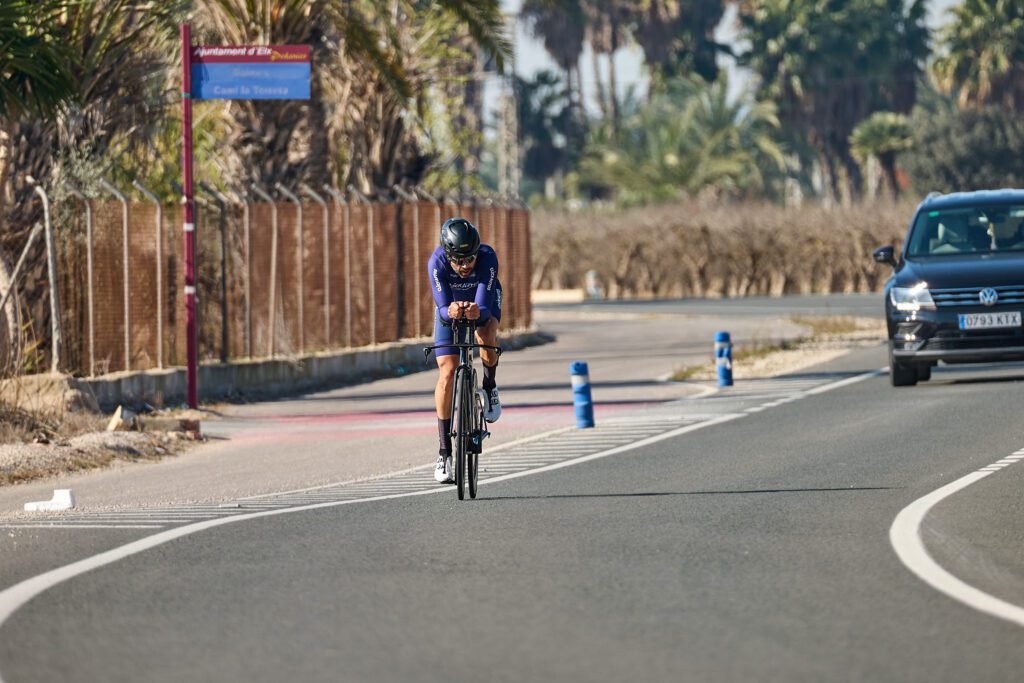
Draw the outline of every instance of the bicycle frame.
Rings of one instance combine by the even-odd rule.
[[[459,352],[459,362],[455,372],[451,406],[451,435],[458,499],[463,500],[467,482],[471,499],[476,497],[479,460],[483,440],[489,436],[483,416],[484,406],[478,393],[477,373],[473,363],[473,350],[484,348],[494,350],[500,357],[501,347],[474,343],[472,336],[475,330],[474,322],[466,319],[452,320],[454,340],[452,344],[433,345],[424,349],[425,358],[437,348],[457,348]]]

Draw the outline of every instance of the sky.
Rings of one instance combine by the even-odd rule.
[[[543,69],[559,71],[540,42],[533,38],[520,22],[516,22],[514,68],[518,75],[527,77]],[[615,61],[620,97],[632,86],[639,96],[646,92],[646,80],[642,67],[642,53],[638,46],[625,46],[615,53]],[[594,98],[594,74],[590,64],[590,54],[588,49],[583,55],[581,72],[585,104],[589,111],[596,112],[597,108]],[[933,29],[941,26],[947,21],[949,8],[957,4],[960,0],[930,0],[928,24]],[[716,38],[721,42],[730,43],[735,40],[735,4],[731,3],[716,33]],[[744,74],[727,60],[720,64],[730,72],[730,87],[733,97],[740,92],[746,81]],[[517,15],[523,0],[502,0],[501,5],[506,15]],[[497,83],[491,83],[486,86],[486,98],[492,103],[497,94]]]

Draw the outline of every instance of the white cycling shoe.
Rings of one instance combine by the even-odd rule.
[[[436,463],[434,475],[435,479],[438,483],[448,483],[453,482],[451,456],[446,457],[442,455],[439,455]]]
[[[498,390],[495,386],[490,392],[481,390],[486,396],[489,392],[489,397],[485,401],[484,419],[490,423],[496,422],[500,418],[502,410]]]

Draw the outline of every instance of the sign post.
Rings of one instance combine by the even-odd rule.
[[[181,29],[182,50],[183,144],[183,215],[185,278],[184,291],[186,312],[187,378],[187,399],[189,407],[193,409],[198,407],[197,365],[198,359],[196,320],[196,289],[195,234],[193,188],[192,109],[192,91],[191,36],[189,24],[182,24]]]
[[[310,99],[310,45],[191,46],[190,24],[181,24],[182,67],[183,185],[183,204],[187,357],[187,400],[190,408],[198,408],[198,388],[197,384],[198,344],[196,324],[196,248],[193,189],[192,103],[193,99]]]

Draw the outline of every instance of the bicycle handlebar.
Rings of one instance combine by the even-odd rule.
[[[501,347],[482,344],[470,343],[452,343],[450,344],[440,344],[429,346],[424,348],[425,360],[435,349],[442,348],[455,348],[459,349],[463,348],[472,349],[474,348],[487,349],[494,351],[500,357],[503,351]]]
[[[450,344],[437,344],[430,346],[424,348],[425,363],[431,353],[438,348],[453,348],[460,349],[464,348],[471,349],[475,348],[492,350],[500,357],[502,351],[501,347],[483,344],[479,344],[470,342],[454,342]],[[451,324],[457,336],[462,330],[475,328],[475,321],[464,318],[460,318],[451,320]]]

